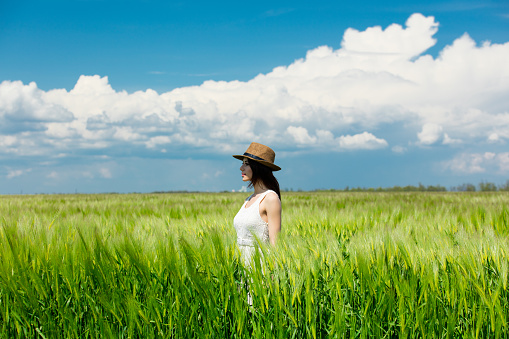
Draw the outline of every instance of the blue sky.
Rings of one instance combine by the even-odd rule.
[[[241,164],[229,155],[243,152],[252,140],[265,143],[277,150],[276,162],[284,169],[277,174],[282,188],[301,189],[441,184],[448,187],[467,182],[491,181],[500,184],[509,179],[509,5],[508,1],[331,1],[227,2],[115,1],[0,1],[0,194],[71,192],[147,192],[161,190],[230,190],[242,187],[238,168]]]

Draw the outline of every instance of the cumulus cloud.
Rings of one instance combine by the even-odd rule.
[[[460,139],[454,139],[450,137],[449,136],[446,132],[444,135],[443,142],[444,145],[457,145],[462,143],[462,140]]]
[[[21,176],[32,171],[32,169],[28,168],[30,169],[23,169],[9,170],[7,175],[7,179],[13,179],[13,178]]]
[[[293,139],[297,144],[312,144],[316,143],[317,138],[315,137],[311,137],[308,132],[306,128],[302,127],[298,127],[290,126],[287,128],[287,132]]]
[[[400,154],[402,154],[406,152],[407,148],[404,147],[399,145],[398,145],[391,147],[392,152]]]
[[[396,58],[407,60],[419,55],[424,51],[433,46],[437,42],[432,36],[437,32],[438,26],[433,17],[424,17],[420,15],[413,15],[406,21],[406,29],[397,24],[392,24],[384,30],[379,26],[369,28],[362,32],[351,28],[347,29],[344,35],[343,41],[341,45],[343,49],[351,52],[383,54]]]
[[[490,134],[487,139],[488,143],[497,144],[503,144],[505,143],[504,139],[509,139],[509,136],[502,136],[495,132],[494,132]]]
[[[452,171],[453,172],[467,174],[484,173],[489,170],[496,171],[500,174],[505,174],[509,173],[509,152],[496,153],[490,152],[483,153],[463,153],[444,163],[444,168]]]
[[[348,135],[339,137],[339,143],[341,148],[348,149],[377,149],[386,147],[388,144],[385,140],[377,138],[372,134],[367,132],[360,134],[352,135],[354,136]]]
[[[154,148],[158,146],[159,145],[169,144],[171,143],[171,139],[167,136],[157,136],[151,138],[145,143],[148,149],[149,148]]]
[[[370,150],[382,148],[388,146],[387,141],[376,137],[372,134],[368,132],[352,135],[342,135],[336,138],[330,131],[324,130],[317,130],[315,136],[311,136],[306,128],[302,127],[289,126],[287,129],[287,133],[295,142],[298,146],[313,147],[323,147],[332,150],[340,151],[345,150]]]
[[[499,169],[500,172],[505,174],[508,173],[509,173],[509,152],[504,152],[506,153],[501,153],[497,155],[497,161]]]
[[[51,171],[46,177],[50,179],[58,179],[59,177],[58,173],[55,171]]]
[[[387,27],[372,27],[362,31],[346,29],[339,50],[324,45],[308,51],[305,57],[285,66],[277,67],[248,81],[206,81],[200,86],[183,87],[161,94],[149,89],[132,93],[114,90],[110,85],[106,76],[81,76],[72,90],[59,89],[43,91],[34,83],[26,85],[18,81],[4,81],[0,85],[0,154],[37,155],[54,156],[78,151],[114,154],[119,150],[134,152],[141,156],[164,152],[176,152],[191,148],[208,152],[231,152],[254,140],[266,143],[288,152],[305,149],[343,151],[368,151],[387,147],[393,143],[432,147],[476,144],[487,141],[501,143],[509,138],[509,44],[476,43],[466,34],[458,38],[435,58],[425,52],[436,43],[435,35],[440,26],[433,17],[413,13],[404,25],[394,24]],[[405,126],[409,130],[383,134],[392,125]],[[409,152],[406,148],[395,146],[393,152]],[[482,167],[464,165],[474,171]]]
[[[101,177],[106,178],[112,178],[112,175],[110,169],[106,168],[101,168],[100,167],[99,172],[101,176]]]
[[[424,124],[420,133],[418,133],[418,137],[421,144],[426,145],[430,145],[435,143],[441,138],[443,129],[442,126],[436,124],[430,123],[426,123],[428,124]]]
[[[61,106],[45,98],[45,92],[37,88],[37,85],[33,82],[25,86],[21,81],[3,81],[0,85],[0,132],[5,134],[27,131],[36,131],[45,129],[44,123],[53,122],[57,122],[62,123],[72,121],[74,117],[72,113]]]

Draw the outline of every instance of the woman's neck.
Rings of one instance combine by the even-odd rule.
[[[254,187],[254,191],[255,195],[262,193],[268,190],[268,188],[264,185],[261,183],[257,183]]]

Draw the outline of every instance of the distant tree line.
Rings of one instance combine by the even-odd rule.
[[[370,188],[361,187],[351,188],[347,186],[343,189],[318,189],[314,191],[333,191],[356,192],[444,192],[449,191],[456,192],[484,192],[505,191],[509,191],[509,180],[507,180],[505,184],[497,185],[490,182],[482,182],[477,185],[474,185],[470,183],[466,183],[452,187],[448,190],[444,186],[438,185],[430,185],[426,186],[419,183],[418,186],[409,185],[405,186],[401,186]],[[293,189],[285,189],[282,191],[293,191]]]
[[[444,192],[448,190],[445,187],[440,185],[432,186],[434,185],[424,186],[420,182],[418,186],[409,185],[405,186],[397,186],[389,187],[381,188],[383,187],[373,188],[360,188],[362,187],[351,188],[348,186],[342,191],[357,192]]]
[[[509,180],[507,180],[505,184],[497,185],[493,183],[489,182],[482,182],[480,183],[476,186],[472,184],[467,183],[454,187],[451,188],[451,191],[466,192],[472,192],[479,191],[483,192],[496,191],[509,191]]]

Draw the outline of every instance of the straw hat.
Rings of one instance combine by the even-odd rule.
[[[272,149],[267,146],[254,142],[252,142],[246,151],[243,155],[233,155],[234,158],[241,160],[248,158],[264,165],[268,167],[274,171],[278,171],[282,169],[274,163],[275,157],[275,153]]]

